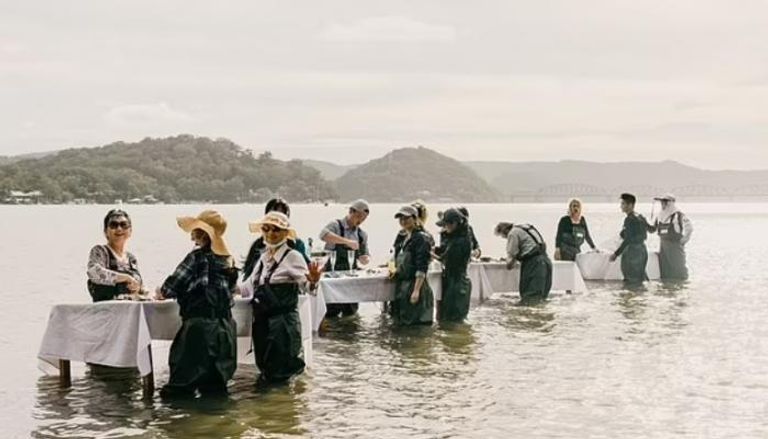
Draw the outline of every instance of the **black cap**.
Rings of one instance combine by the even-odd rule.
[[[436,223],[440,227],[442,227],[449,223],[454,224],[460,224],[464,222],[465,218],[458,210],[454,208],[450,208],[443,212],[441,219]]]
[[[635,204],[636,202],[636,198],[633,194],[627,193],[622,193],[620,197],[622,200],[626,202],[631,204]]]

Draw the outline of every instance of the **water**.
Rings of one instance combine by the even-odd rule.
[[[138,379],[94,377],[81,365],[75,365],[72,389],[58,390],[56,377],[44,376],[37,368],[36,355],[51,305],[63,302],[86,302],[84,267],[89,247],[102,241],[101,220],[108,206],[0,206],[2,216],[0,270],[5,288],[0,321],[0,347],[4,353],[0,378],[0,430],[3,438],[26,437],[343,437],[409,438],[460,437],[768,437],[768,302],[766,273],[768,204],[702,204],[684,206],[694,222],[696,232],[688,250],[692,280],[682,287],[649,283],[646,292],[624,291],[620,283],[589,282],[589,294],[556,295],[542,308],[515,307],[516,295],[503,294],[471,311],[469,324],[450,328],[393,329],[374,304],[363,305],[360,318],[341,322],[315,344],[315,368],[288,387],[264,392],[254,391],[255,367],[239,367],[229,400],[168,405],[157,398],[142,402]],[[149,287],[158,285],[187,251],[192,243],[175,225],[175,215],[198,213],[200,206],[128,206],[135,225],[131,243]],[[501,255],[505,242],[491,235],[492,226],[500,219],[536,223],[550,242],[565,205],[470,205],[471,218],[486,254]],[[367,224],[375,262],[384,263],[397,228],[394,205],[375,205]],[[228,240],[235,254],[244,254],[252,237],[247,233],[246,221],[257,219],[261,206],[217,206],[229,220]],[[316,235],[325,222],[343,214],[343,206],[293,206],[294,222],[302,236]],[[588,205],[585,212],[597,242],[613,238],[623,220],[616,205]],[[167,381],[166,344],[156,349],[157,384]]]

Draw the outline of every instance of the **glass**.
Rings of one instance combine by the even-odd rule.
[[[110,221],[107,226],[111,229],[117,229],[118,227],[123,229],[127,229],[131,227],[130,223],[126,221],[119,221],[121,222],[115,221]]]
[[[331,251],[329,256],[331,268],[331,272],[335,272],[336,256],[338,255],[334,249],[333,251]]]
[[[348,250],[347,253],[348,262],[349,266],[349,270],[350,272],[354,272],[355,255],[356,252],[353,250]]]

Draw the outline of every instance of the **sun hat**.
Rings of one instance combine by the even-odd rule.
[[[177,222],[180,228],[188,233],[195,229],[199,229],[205,232],[209,237],[211,241],[211,249],[215,254],[223,256],[231,256],[223,237],[227,227],[227,222],[220,213],[214,210],[205,210],[196,217],[177,217]]]
[[[253,233],[262,233],[261,227],[265,225],[269,225],[289,232],[289,239],[296,239],[296,231],[291,227],[289,219],[286,215],[281,212],[275,211],[270,211],[259,221],[249,223],[249,230]]]
[[[676,197],[672,194],[671,193],[667,193],[663,195],[658,197],[655,197],[654,200],[661,201],[670,201],[674,202],[676,201]]]

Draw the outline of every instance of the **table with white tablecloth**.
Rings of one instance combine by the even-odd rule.
[[[61,360],[83,362],[115,367],[137,367],[142,377],[152,373],[151,340],[172,340],[181,326],[178,303],[169,300],[148,302],[126,301],[108,301],[96,303],[55,305],[51,310],[48,323],[38,355],[41,360],[55,367],[59,366]],[[310,368],[313,361],[312,339],[313,331],[317,330],[325,312],[325,304],[322,297],[302,295],[299,299],[299,312],[302,329],[302,341],[305,361]],[[250,341],[252,310],[249,300],[236,299],[232,311],[237,326],[238,348],[238,360],[252,362],[252,356],[248,356]]]
[[[326,278],[321,282],[319,293],[323,295],[326,303],[344,303],[377,302],[391,301],[394,297],[394,282],[388,279],[386,273],[367,274],[363,271],[351,276],[338,273],[343,277],[333,278]],[[507,270],[505,262],[470,263],[467,273],[472,285],[472,303],[477,304],[491,297],[495,292],[514,292],[519,290],[519,265],[511,270]],[[583,292],[587,290],[586,286],[579,270],[574,262],[564,261],[554,261],[553,266],[553,290]],[[442,291],[442,281],[440,271],[429,271],[428,281],[434,292],[436,301],[440,299]]]
[[[609,258],[611,254],[607,252],[589,252],[577,254],[576,261],[584,279],[589,280],[623,280],[623,275],[621,271],[621,255],[612,263]],[[660,279],[660,272],[658,252],[653,251],[649,251],[646,269],[646,274],[650,280],[656,280]]]

